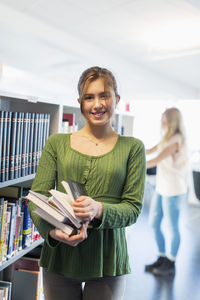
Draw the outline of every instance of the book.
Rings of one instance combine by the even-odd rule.
[[[12,116],[12,112],[8,112],[7,123],[7,140],[6,138],[7,142],[6,149],[5,166],[5,181],[8,181],[9,179],[9,168],[10,152],[10,145],[11,129],[11,124]]]
[[[71,133],[75,131],[75,113],[63,113],[63,122],[66,122],[67,120],[68,124],[68,133]]]
[[[37,207],[34,212],[39,216],[51,224],[58,228],[59,228],[68,234],[74,234],[76,232],[72,229],[79,229],[82,223],[81,219],[75,216],[72,206],[73,202],[81,195],[87,195],[83,184],[71,180],[63,181],[62,180],[62,184],[66,192],[65,193],[52,189],[48,192],[51,194],[51,197],[47,197],[39,193],[30,190],[28,196],[27,194],[26,199],[33,202]],[[70,229],[71,233],[67,233],[68,229]],[[67,230],[66,226],[70,226]]]
[[[0,279],[0,287],[1,291],[2,289],[4,290],[4,294],[3,299],[6,300],[11,300],[11,293],[12,283],[7,281],[1,281]]]
[[[24,269],[18,268],[20,269],[14,270],[14,278],[12,286],[13,286],[12,292],[15,300],[28,300],[26,299],[33,300],[37,300],[42,299],[41,291],[42,287],[41,282],[42,284],[41,271],[37,271]]]
[[[82,195],[87,195],[84,184],[82,184],[76,181],[69,179],[65,180],[67,181],[62,181],[62,184],[65,190],[69,195],[72,201],[74,201]]]
[[[36,214],[43,219],[57,228],[60,229],[65,233],[69,235],[69,236],[75,233],[75,232],[74,228],[69,225],[58,221],[57,219],[46,212],[38,207],[37,207],[35,211]]]
[[[1,182],[3,182],[5,181],[6,173],[6,158],[7,142],[7,129],[8,121],[7,123],[8,116],[8,112],[6,111],[4,111],[3,122],[3,138],[1,148],[2,146],[2,150],[1,165]]]
[[[1,225],[1,236],[0,240],[1,238],[0,245],[0,265],[2,264],[3,260],[3,256],[4,242],[4,238],[6,223],[6,218],[7,204],[7,200],[4,200],[3,205],[2,217],[0,218],[2,218]]]
[[[69,235],[73,234],[75,232],[73,227],[69,225],[69,221],[67,217],[57,208],[51,198],[52,197],[49,198],[41,194],[31,191],[30,191],[28,195],[26,197],[28,200],[33,202],[37,207],[35,211],[34,212],[43,219],[57,228],[58,228],[62,230]]]
[[[23,132],[24,128],[23,130],[24,124],[24,114],[22,111],[20,121],[20,133],[19,144],[19,148],[18,165],[18,176],[21,177],[22,175],[23,159],[24,161],[23,153],[22,148],[23,150],[23,145],[25,141],[25,139],[23,137]]]
[[[21,112],[17,112],[17,121],[16,125],[17,129],[16,130],[15,145],[15,149],[14,164],[14,179],[19,178],[19,154],[20,144],[21,128]]]
[[[11,131],[10,148],[10,153],[9,170],[9,178],[10,180],[14,179],[14,175],[15,159],[15,147],[16,143],[17,127],[17,112],[13,112],[12,114],[11,127]]]
[[[32,243],[32,220],[29,213],[28,208],[28,202],[27,200],[23,200],[22,203],[21,211],[23,212],[23,226],[22,243],[22,247],[23,249],[29,247]]]
[[[4,118],[3,120],[4,115],[4,111],[0,111],[0,183],[1,181],[1,176],[2,178],[1,171],[1,167],[2,155],[3,139],[3,133],[4,125],[3,127],[4,123]]]
[[[72,206],[73,202],[70,196],[64,193],[60,192],[56,190],[51,190],[49,191],[53,197],[52,200],[60,210],[70,221],[75,227],[80,228],[81,226],[81,220],[75,216]]]
[[[32,174],[32,168],[33,152],[33,148],[34,132],[34,123],[35,115],[34,113],[30,113],[30,132],[29,147],[29,153],[28,168],[28,174]]]
[[[32,161],[32,173],[34,174],[36,172],[37,166],[37,155],[38,139],[38,134],[39,118],[39,114],[37,113],[35,113],[34,124],[34,134],[33,145],[33,149],[32,154],[33,152]]]
[[[11,212],[10,223],[10,227],[8,239],[8,243],[7,248],[8,248],[7,253],[7,257],[10,258],[14,253],[14,243],[15,229],[16,219],[17,203],[9,203],[8,201],[8,209],[9,207]]]
[[[26,167],[28,170],[27,153],[27,148],[28,138],[27,134],[28,128],[28,113],[25,113],[24,116],[24,120],[23,133],[22,138],[23,142],[22,147],[22,160],[21,175],[22,177],[26,175]]]

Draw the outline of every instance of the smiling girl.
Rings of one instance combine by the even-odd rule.
[[[86,121],[84,128],[72,134],[56,134],[51,136],[45,145],[34,182],[32,186],[32,190],[49,196],[49,190],[56,187],[57,190],[63,191],[61,181],[68,178],[84,184],[88,195],[79,197],[75,202],[73,208],[76,216],[82,219],[83,223],[81,232],[75,235],[69,236],[46,222],[34,214],[35,207],[29,202],[30,211],[33,220],[44,240],[40,263],[44,270],[44,291],[46,300],[64,299],[77,300],[83,299],[88,300],[92,299],[111,300],[123,299],[125,284],[125,274],[130,274],[130,270],[125,233],[125,227],[135,223],[141,210],[146,166],[145,161],[145,153],[143,143],[139,140],[132,137],[122,137],[112,129],[111,122],[116,106],[120,99],[115,78],[111,72],[105,68],[93,67],[84,71],[79,80],[78,87],[79,96],[78,101]],[[83,289],[82,282],[86,283]]]

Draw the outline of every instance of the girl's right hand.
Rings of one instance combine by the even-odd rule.
[[[87,232],[88,222],[86,222],[82,225],[80,233],[70,236],[69,236],[61,230],[57,228],[53,229],[49,232],[50,237],[60,242],[62,242],[71,246],[74,247],[76,246],[87,238]]]

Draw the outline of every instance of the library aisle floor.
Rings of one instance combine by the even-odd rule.
[[[145,199],[143,210],[136,224],[128,228],[127,233],[129,253],[132,272],[127,278],[126,290],[124,300],[200,300],[200,207],[189,205],[185,203],[182,207],[180,219],[181,243],[176,263],[176,273],[174,277],[160,277],[144,272],[144,265],[154,262],[156,258],[156,248],[153,236],[153,233],[148,223],[149,205]]]

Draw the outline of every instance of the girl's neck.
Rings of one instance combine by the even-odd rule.
[[[111,126],[107,124],[107,125],[102,128],[102,126],[98,127],[97,126],[93,127],[86,123],[86,124],[83,129],[79,130],[84,134],[89,136],[93,136],[98,139],[104,138],[110,136],[115,135],[116,133],[112,128]]]

